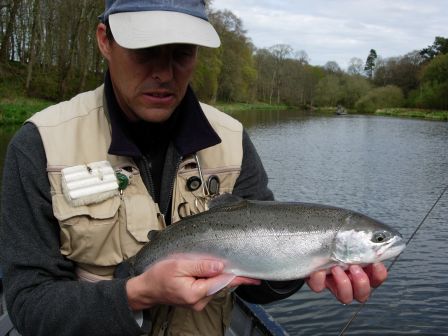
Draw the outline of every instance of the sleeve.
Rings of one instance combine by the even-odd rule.
[[[245,130],[243,133],[243,157],[241,171],[240,175],[237,180],[234,187],[233,194],[249,199],[262,200],[274,200],[273,192],[268,188],[268,178],[260,158],[248,134]],[[277,282],[271,281],[262,281],[261,286],[240,286],[235,292],[243,299],[253,303],[264,304],[289,297],[299,290],[304,285],[304,280],[294,280],[292,281],[281,281]]]
[[[59,225],[53,214],[51,200],[50,187],[46,171],[46,158],[39,132],[33,124],[26,124],[18,132],[8,146],[4,167],[1,202],[2,212],[2,220],[0,226],[0,255],[4,273],[3,282],[8,310],[12,321],[21,335],[139,335],[144,332],[138,325],[131,310],[128,305],[125,287],[126,279],[121,279],[91,283],[77,281],[73,263],[62,256],[59,250]]]

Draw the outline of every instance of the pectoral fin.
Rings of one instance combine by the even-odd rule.
[[[210,288],[209,289],[207,293],[208,296],[215,294],[224,288],[228,285],[235,279],[236,275],[235,275],[231,273],[224,273],[214,278],[215,282],[216,281],[214,285]]]
[[[160,234],[160,230],[150,230],[147,235],[147,237],[150,242],[156,239],[157,239],[157,238]]]

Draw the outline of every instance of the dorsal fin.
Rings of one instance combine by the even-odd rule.
[[[212,199],[208,202],[208,205],[209,209],[226,208],[232,209],[233,208],[238,208],[246,205],[247,204],[246,200],[238,196],[232,194],[226,193]]]

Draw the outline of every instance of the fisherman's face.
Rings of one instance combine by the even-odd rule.
[[[115,42],[108,40],[105,34],[105,25],[99,24],[97,32],[98,42],[103,55],[107,60],[114,90],[118,103],[128,119],[132,121],[143,120],[150,122],[163,122],[168,119],[184,97],[196,65],[197,53],[197,46],[185,44],[173,44],[143,49],[127,49],[120,46]]]

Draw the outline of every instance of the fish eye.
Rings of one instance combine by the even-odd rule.
[[[387,232],[383,231],[379,231],[374,233],[372,238],[372,242],[377,243],[382,243],[388,240],[389,240],[390,236],[391,235]]]

